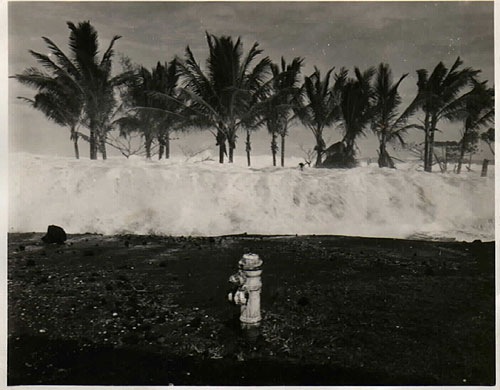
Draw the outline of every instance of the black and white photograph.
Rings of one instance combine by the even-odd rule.
[[[347,386],[495,386],[495,126],[494,1],[289,2],[107,1],[9,1],[7,5],[8,79],[3,86],[7,89],[8,198],[7,227],[7,385],[12,386]]]

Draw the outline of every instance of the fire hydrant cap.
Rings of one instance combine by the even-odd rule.
[[[263,262],[257,254],[249,253],[248,254],[244,254],[239,262],[239,264],[240,268],[248,270],[252,270],[260,268],[263,263]]]

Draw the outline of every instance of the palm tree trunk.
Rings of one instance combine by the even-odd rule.
[[[429,140],[429,157],[428,172],[432,172],[433,160],[433,155],[434,151],[433,150],[434,144],[434,140],[435,130],[434,125],[433,128],[431,130]]]
[[[276,138],[276,134],[274,131],[272,134],[271,147],[273,162],[273,166],[276,166],[276,156],[278,147],[277,144]]]
[[[159,154],[159,159],[160,161],[162,157],[164,152],[164,146],[163,142],[164,142],[160,137],[159,142],[159,149],[158,156]]]
[[[487,144],[492,154],[495,155],[495,152],[490,142],[487,143]]]
[[[484,159],[483,162],[482,166],[481,177],[486,177],[487,175],[487,173],[489,161],[488,159]]]
[[[224,156],[226,153],[226,148],[225,141],[226,143],[226,138],[225,134],[222,131],[218,130],[216,138],[216,146],[219,146],[219,163],[223,164],[224,162]]]
[[[96,133],[98,142],[97,145],[98,150],[101,154],[103,160],[107,160],[106,143],[106,133],[101,130]],[[96,158],[97,156],[97,150],[96,152]]]
[[[100,136],[99,143],[99,149],[102,156],[102,159],[105,160],[107,159],[106,142],[106,136],[104,135],[102,136]]]
[[[460,151],[460,154],[458,162],[457,170],[457,174],[460,174],[461,172],[462,165],[465,154],[466,146],[466,142],[467,128],[464,133],[464,135],[462,139]]]
[[[435,133],[436,119],[432,117],[429,131],[427,152],[428,150],[427,159],[427,167],[426,171],[428,172],[432,172],[433,159],[433,155],[434,137]]]
[[[282,134],[281,137],[281,167],[284,167],[285,165],[285,135]]]
[[[170,157],[170,132],[167,128],[164,140],[165,152],[165,159],[169,159]]]
[[[229,148],[228,163],[233,163],[234,149],[234,148],[230,143]]]
[[[75,126],[72,126],[71,129],[71,137],[70,137],[73,141],[74,146],[75,158],[78,159],[79,159],[79,152],[78,141],[79,137],[76,131],[75,130]]]
[[[250,132],[251,131],[247,130],[246,142],[246,146],[247,162],[248,166],[251,166],[251,158],[250,154],[251,150],[251,145]]]
[[[145,137],[145,143],[146,157],[147,159],[151,159],[151,145],[152,141],[150,137]]]
[[[90,159],[92,160],[96,160],[97,158],[97,147],[96,132],[91,127],[90,132],[89,142],[90,148]]]
[[[235,146],[235,134],[231,133],[231,134],[228,138],[229,153],[228,158],[228,163],[233,163],[233,159]]]
[[[386,143],[385,139],[381,139],[380,148],[380,153],[378,161],[378,164],[380,168],[387,167],[395,169],[395,165],[391,157],[387,151],[386,148]]]
[[[429,146],[429,135],[430,131],[429,126],[429,114],[426,113],[424,125],[425,138],[424,139],[424,171],[428,171],[428,166]]]
[[[316,163],[315,167],[320,167],[322,163],[322,157],[324,150],[325,141],[322,139],[322,135],[320,130],[317,131],[316,142],[316,150],[317,154]]]
[[[78,137],[77,135],[73,141],[74,143],[74,147],[75,157],[77,159],[79,159],[79,152],[78,141]]]

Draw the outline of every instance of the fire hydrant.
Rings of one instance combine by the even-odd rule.
[[[241,306],[240,320],[243,326],[248,325],[257,325],[261,322],[260,301],[260,297],[262,285],[261,278],[262,271],[261,267],[263,262],[258,255],[249,253],[250,254],[244,254],[238,263],[239,267],[239,271],[231,276],[229,280],[236,288],[235,293],[229,293],[228,297],[229,301],[233,302],[237,305]]]

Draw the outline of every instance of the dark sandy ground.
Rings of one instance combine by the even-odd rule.
[[[40,233],[10,234],[8,238],[8,298],[9,318],[8,353],[8,384],[231,385],[493,385],[495,381],[494,243],[439,242],[337,237],[268,237],[240,236],[209,238],[130,236],[69,235],[66,245],[43,245]],[[238,309],[227,302],[228,277],[235,272],[239,258],[246,252],[258,253],[264,261],[262,303],[264,319],[257,337],[250,338],[238,328]]]

